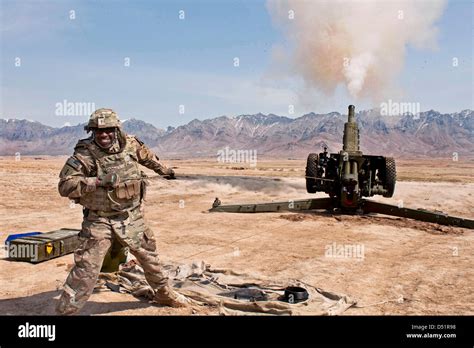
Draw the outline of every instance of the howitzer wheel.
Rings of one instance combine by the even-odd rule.
[[[387,191],[383,196],[388,198],[393,196],[394,190],[395,190],[396,176],[396,168],[395,161],[392,157],[387,157],[385,160],[385,166],[384,187]]]
[[[308,156],[306,170],[305,174],[306,178],[306,188],[308,193],[316,193],[317,191],[316,184],[316,180],[308,177],[313,177],[313,178],[318,176],[318,171],[319,155],[315,153],[310,153]]]

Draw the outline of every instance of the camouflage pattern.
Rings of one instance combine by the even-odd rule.
[[[112,190],[105,187],[96,187],[95,191],[85,192],[79,199],[80,204],[89,209],[109,212],[135,208],[140,204],[142,188],[144,190],[146,183],[145,178],[145,174],[139,169],[135,143],[131,137],[129,137],[124,149],[118,153],[109,153],[102,150],[92,141],[83,143],[87,150],[98,164],[94,176],[101,177],[109,173],[116,173],[120,179],[120,184]]]
[[[117,115],[113,110],[109,109],[102,108],[97,110],[92,114],[91,114],[87,125],[84,130],[89,131],[95,128],[110,128],[121,127],[120,121]]]
[[[144,221],[142,203],[144,199],[147,182],[146,176],[137,165],[143,165],[164,176],[174,176],[174,172],[160,163],[158,157],[134,136],[126,135],[120,130],[123,137],[118,137],[110,148],[104,149],[96,144],[93,136],[79,141],[75,148],[74,153],[66,162],[60,173],[58,188],[60,194],[84,206],[84,218],[80,235],[83,244],[74,253],[75,264],[66,281],[57,309],[59,314],[73,314],[80,310],[92,293],[105,257],[112,247],[114,253],[119,253],[125,246],[142,266],[147,280],[156,293],[156,300],[160,303],[173,306],[185,305],[186,299],[173,292],[168,285],[168,280],[161,271],[154,238],[152,232]],[[120,177],[119,185],[115,188],[99,186],[97,178],[109,173],[115,173]],[[108,109],[100,109],[93,114],[103,115],[105,110],[105,120],[112,120],[117,115]],[[93,128],[95,120],[88,125]],[[109,126],[108,121],[103,121]]]
[[[158,157],[134,136],[127,135],[125,148],[121,153],[116,143],[110,150],[105,151],[96,145],[92,138],[80,140],[75,148],[74,155],[67,160],[60,174],[60,181],[58,187],[60,195],[74,200],[93,210],[112,211],[136,207],[140,202],[140,198],[135,195],[136,187],[131,188],[137,180],[141,182],[141,190],[140,194],[143,201],[145,195],[146,177],[144,173],[140,171],[137,164],[143,165],[161,175],[170,175],[174,174],[173,170],[161,164]],[[124,186],[127,190],[115,188],[111,194],[106,188],[96,186],[97,177],[104,173],[114,170],[120,177],[121,183],[125,184],[128,179],[132,184]],[[133,198],[133,202],[118,198],[129,193]],[[112,202],[110,198],[117,203]]]
[[[112,217],[102,217],[91,211],[88,216],[84,219],[80,236],[83,240],[81,246],[75,251],[74,256],[75,265],[67,278],[64,290],[59,301],[58,312],[62,314],[74,314],[82,308],[90,296],[96,283],[104,258],[111,246],[115,237],[122,245],[128,247],[131,254],[134,255],[144,270],[146,279],[150,286],[157,291],[168,284],[168,280],[162,272],[157,253],[149,245],[156,245],[152,232],[146,225],[139,207],[129,212],[125,212]]]

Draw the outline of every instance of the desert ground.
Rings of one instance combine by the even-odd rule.
[[[185,262],[203,260],[215,267],[255,273],[276,279],[298,279],[325,290],[348,295],[357,300],[359,307],[347,309],[344,315],[474,315],[474,231],[384,216],[338,216],[322,212],[245,214],[211,213],[207,211],[217,196],[225,203],[282,201],[325,196],[306,194],[304,175],[305,160],[259,160],[255,169],[243,164],[220,163],[210,159],[186,160],[167,159],[164,163],[175,168],[178,180],[168,181],[145,169],[150,178],[145,215],[155,234],[162,261]],[[34,156],[17,160],[13,157],[0,157],[0,184],[2,188],[0,241],[4,241],[8,235],[32,231],[50,231],[64,227],[80,228],[82,217],[81,207],[59,196],[57,190],[58,174],[67,157]],[[474,159],[460,159],[456,161],[449,159],[397,160],[398,178],[394,198],[372,198],[392,205],[401,202],[407,207],[441,210],[452,215],[474,219]],[[63,283],[73,263],[73,254],[38,264],[0,260],[0,315],[52,315]],[[102,291],[94,292],[81,314],[88,315],[163,315],[218,314],[210,308],[201,310],[175,309],[153,305],[127,294]],[[327,245],[361,245],[365,248],[363,258],[332,258],[325,255]]]

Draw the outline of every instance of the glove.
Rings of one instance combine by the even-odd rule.
[[[109,173],[107,174],[97,178],[97,182],[96,185],[99,186],[110,188],[114,188],[118,186],[120,182],[120,179],[117,173]]]
[[[168,180],[172,180],[176,179],[174,171],[170,168],[171,169],[168,169],[166,174],[162,176],[164,177],[163,178],[167,179]]]

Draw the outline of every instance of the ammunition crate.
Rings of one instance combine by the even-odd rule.
[[[25,261],[33,263],[38,263],[68,254],[73,252],[77,249],[81,242],[78,234],[81,231],[77,229],[65,229],[65,228],[49,232],[32,235],[27,233],[24,237],[19,236],[13,239],[8,238],[5,245],[8,260],[19,261]]]

